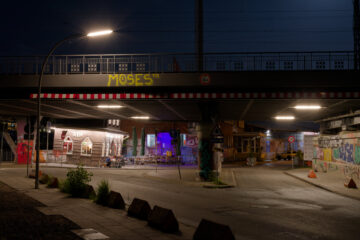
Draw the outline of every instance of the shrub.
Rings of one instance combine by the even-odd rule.
[[[43,184],[47,184],[49,181],[51,177],[50,176],[46,174],[42,174],[42,175],[39,179],[39,183]]]
[[[53,177],[49,178],[49,179],[47,183],[47,187],[50,188],[57,188],[59,187],[59,183],[58,178],[54,177]]]
[[[66,180],[59,180],[59,188],[61,192],[68,193],[70,192],[70,186],[68,181]]]
[[[109,184],[107,180],[102,180],[98,185],[96,198],[95,202],[98,204],[106,206],[108,201],[110,191]]]
[[[66,180],[60,184],[60,188],[62,192],[68,193],[72,196],[75,197],[79,197],[83,196],[84,191],[86,191],[87,184],[91,181],[91,176],[93,176],[93,174],[84,169],[82,166],[78,166],[75,170],[72,169],[68,171]]]

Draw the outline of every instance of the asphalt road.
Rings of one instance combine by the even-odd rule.
[[[360,201],[355,200],[337,195],[315,187],[284,174],[283,170],[286,166],[275,167],[271,166],[263,166],[252,168],[238,168],[233,170],[237,187],[228,189],[210,189],[178,183],[148,176],[149,170],[91,169],[94,174],[92,183],[96,184],[102,179],[108,179],[112,189],[121,193],[126,201],[130,202],[135,197],[147,200],[152,206],[157,205],[172,209],[177,217],[182,223],[195,226],[204,218],[229,225],[238,239],[360,239]],[[50,168],[45,171],[54,176],[64,177],[67,169]],[[12,171],[24,171],[22,168]],[[176,169],[167,171],[172,171],[177,174]]]

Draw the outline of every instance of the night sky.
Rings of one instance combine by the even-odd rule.
[[[1,20],[1,34],[0,55],[36,55],[45,54],[55,42],[71,34],[108,28],[113,29],[120,29],[122,33],[95,39],[85,39],[67,43],[55,52],[59,54],[104,53],[137,53],[160,52],[194,52],[194,0],[157,0],[77,1],[12,1],[6,4],[2,3]],[[294,51],[340,51],[353,49],[352,20],[352,0],[220,0],[204,0],[204,52],[229,52]]]

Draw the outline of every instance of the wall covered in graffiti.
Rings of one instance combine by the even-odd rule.
[[[341,134],[335,135],[330,136],[322,135],[313,139],[314,149],[314,159],[319,160],[330,162],[336,162],[360,165],[360,132],[342,132]]]

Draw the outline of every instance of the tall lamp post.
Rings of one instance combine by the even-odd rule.
[[[41,105],[41,95],[42,79],[45,67],[47,63],[49,58],[56,49],[61,45],[67,41],[73,39],[81,38],[86,37],[93,37],[105,35],[113,33],[113,31],[111,30],[105,30],[103,31],[93,32],[86,34],[77,34],[69,36],[56,43],[51,49],[48,54],[45,58],[42,64],[41,71],[38,82],[37,108],[37,129],[36,133],[37,138],[36,145],[36,160],[35,181],[35,189],[39,189],[39,167],[40,145],[40,127]]]

